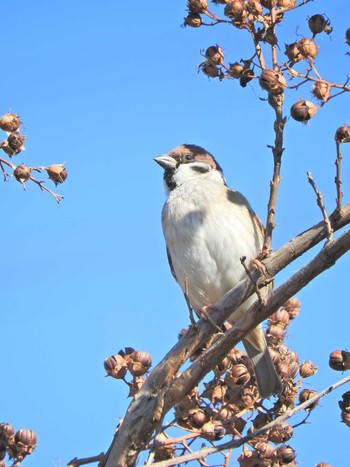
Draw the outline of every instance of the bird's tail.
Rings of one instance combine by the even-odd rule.
[[[260,396],[263,398],[267,398],[274,394],[280,394],[283,389],[282,383],[277,373],[267,346],[264,334],[260,325],[257,328],[253,330],[251,334],[247,335],[243,342],[245,348],[251,360],[253,367]],[[250,336],[259,333],[258,345],[255,347],[252,342],[257,343],[256,336]]]

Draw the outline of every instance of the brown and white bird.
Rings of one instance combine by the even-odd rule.
[[[247,276],[239,258],[244,256],[249,260],[254,259],[262,248],[263,238],[263,226],[242,194],[227,187],[222,169],[211,154],[201,147],[191,144],[182,144],[166,154],[153,159],[164,169],[164,182],[168,197],[162,212],[162,223],[170,266],[174,276],[189,300],[196,313],[201,316],[202,307],[213,305],[238,282]],[[260,395],[264,398],[282,392],[282,385],[269,354],[261,324],[244,338],[243,343],[252,362]],[[228,321],[232,324],[239,320],[255,300],[254,295],[243,303],[232,315]]]

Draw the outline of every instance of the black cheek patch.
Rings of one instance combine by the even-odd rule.
[[[194,171],[198,173],[206,173],[210,171],[210,167],[209,166],[205,167],[206,166],[191,165],[190,168]]]

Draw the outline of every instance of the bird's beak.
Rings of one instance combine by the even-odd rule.
[[[158,156],[154,158],[154,162],[155,161],[164,169],[175,169],[177,165],[177,163],[175,159],[167,154],[163,154],[165,155]]]

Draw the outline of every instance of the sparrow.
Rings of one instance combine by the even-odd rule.
[[[162,211],[162,224],[166,245],[168,259],[172,273],[197,315],[201,317],[203,308],[212,306],[240,281],[246,277],[246,273],[241,263],[241,257],[246,257],[248,261],[254,259],[262,248],[264,231],[262,224],[242,194],[227,187],[223,171],[213,155],[201,147],[193,144],[182,144],[164,155],[153,158],[164,170],[164,182],[167,198]],[[282,385],[271,358],[261,324],[243,339],[244,346],[252,362],[259,392],[263,399],[282,392]],[[252,295],[229,317],[228,322],[232,325],[240,319],[256,299]]]

